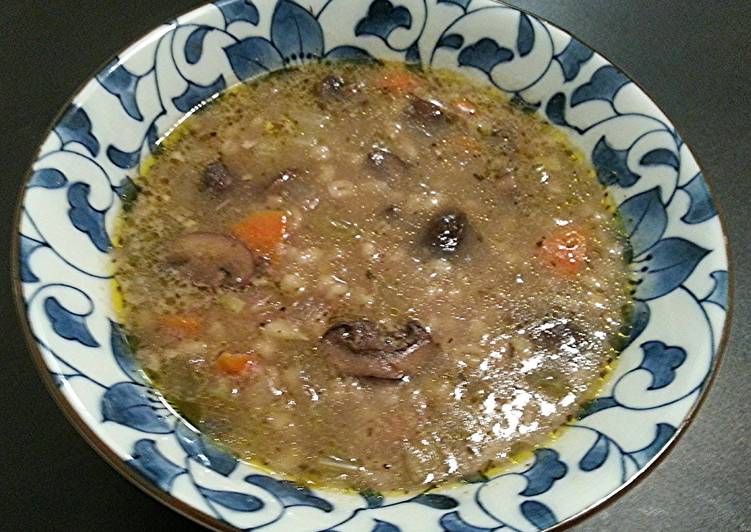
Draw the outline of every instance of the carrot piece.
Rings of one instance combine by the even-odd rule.
[[[216,358],[216,363],[220,370],[229,375],[239,375],[252,371],[258,367],[259,361],[255,355],[247,353],[241,353],[223,352]]]
[[[283,211],[260,211],[254,213],[232,226],[231,231],[232,235],[243,243],[253,252],[272,258],[279,246],[287,236],[287,214]]]
[[[158,323],[160,331],[171,336],[178,338],[182,338],[194,336],[200,332],[203,327],[203,323],[197,316],[191,315],[166,315],[158,317]]]
[[[573,276],[583,269],[588,257],[588,248],[586,236],[579,230],[569,227],[560,227],[542,241],[540,252],[541,259],[557,273],[563,276]]]
[[[386,73],[381,79],[376,82],[376,86],[380,89],[390,92],[395,92],[399,93],[412,91],[421,86],[421,82],[416,76],[405,70],[397,70]]]

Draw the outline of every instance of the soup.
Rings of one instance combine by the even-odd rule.
[[[203,432],[240,457],[294,480],[341,488],[407,491],[484,473],[550,437],[597,391],[613,360],[631,299],[620,226],[592,168],[559,132],[501,94],[445,71],[420,72],[398,64],[338,64],[309,65],[233,88],[185,120],[164,142],[163,150],[143,170],[137,200],[124,210],[115,257],[116,277],[123,299],[122,320],[137,344],[136,357],[167,399]]]

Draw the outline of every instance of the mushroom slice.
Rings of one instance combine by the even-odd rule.
[[[234,178],[225,165],[222,162],[216,161],[207,165],[204,170],[202,176],[202,188],[216,194],[220,194],[232,188]]]
[[[410,165],[389,149],[377,145],[367,154],[366,161],[366,167],[378,178],[386,181],[392,183],[396,182],[409,171]]]
[[[432,352],[432,338],[430,332],[418,322],[414,320],[408,321],[403,328],[391,331],[384,330],[375,323],[366,319],[347,322],[340,322],[329,328],[319,343],[319,351],[344,374],[357,377],[368,377],[397,380],[418,369],[428,353]]]
[[[453,254],[461,247],[464,241],[468,226],[468,220],[466,214],[461,211],[447,211],[433,218],[429,224],[427,230],[425,237],[425,242],[431,249],[443,254]]]
[[[240,287],[248,285],[255,270],[253,253],[240,242],[230,237],[217,233],[197,232],[184,235],[173,241],[167,256],[168,263],[189,278],[194,285],[213,288],[220,287]]]
[[[445,109],[440,103],[415,97],[407,106],[405,111],[417,128],[427,135],[430,136],[449,122],[450,118]]]

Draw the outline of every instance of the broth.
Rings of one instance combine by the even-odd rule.
[[[516,451],[539,444],[579,411],[600,385],[611,364],[631,300],[620,225],[590,165],[560,132],[492,90],[445,71],[420,72],[400,65],[338,64],[309,65],[233,88],[182,123],[139,178],[140,196],[123,215],[115,257],[116,278],[123,296],[123,322],[137,343],[136,357],[166,397],[199,429],[238,455],[288,477],[332,487],[383,490],[409,490],[470,476],[504,464]]]

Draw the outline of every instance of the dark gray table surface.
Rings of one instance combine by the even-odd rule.
[[[751,316],[749,252],[751,177],[749,170],[751,146],[751,0],[513,0],[513,4],[536,13],[567,29],[615,62],[640,83],[668,115],[698,157],[724,213],[734,255],[735,301],[731,339],[716,381],[698,417],[666,460],[629,492],[576,527],[581,531],[677,530],[751,530],[751,456],[748,439],[751,428],[751,357],[747,347],[751,338],[746,326]],[[1,0],[0,5],[0,118],[0,208],[3,238],[0,248],[4,278],[0,286],[1,335],[0,372],[0,530],[78,530],[189,529],[196,526],[139,491],[97,456],[66,421],[36,375],[17,324],[7,271],[12,214],[19,184],[50,121],[76,88],[113,54],[162,21],[198,4],[191,0],[69,0],[52,2],[39,0]]]

